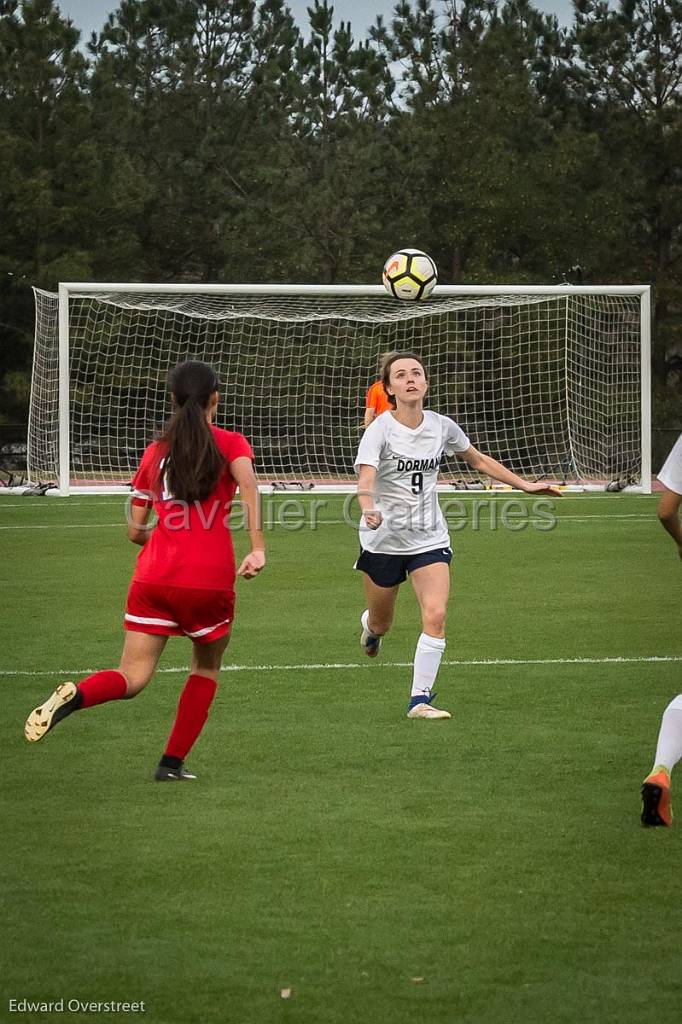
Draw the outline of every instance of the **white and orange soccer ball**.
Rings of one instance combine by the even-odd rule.
[[[437,282],[437,269],[433,260],[421,250],[406,248],[393,253],[385,262],[382,275],[382,281],[386,289],[393,298],[411,301],[419,301],[428,298]]]

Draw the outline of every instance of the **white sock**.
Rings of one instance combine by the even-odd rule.
[[[369,622],[369,612],[367,608],[361,615],[361,624],[364,630],[366,630],[373,636],[378,636],[378,634],[373,633],[370,629],[368,624]]]
[[[444,639],[433,637],[421,632],[416,649],[413,667],[413,679],[411,697],[429,695],[435,682],[446,643]]]
[[[662,717],[655,758],[654,767],[664,766],[670,773],[675,765],[682,757],[682,693],[673,699],[665,710]]]

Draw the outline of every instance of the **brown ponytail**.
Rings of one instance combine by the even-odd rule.
[[[174,499],[190,502],[205,500],[216,486],[224,467],[224,459],[218,449],[206,417],[211,397],[219,388],[219,381],[214,371],[208,364],[197,361],[187,361],[175,367],[170,376],[170,388],[174,401],[174,411],[161,438],[168,446],[168,452],[161,474],[165,481],[166,487]]]

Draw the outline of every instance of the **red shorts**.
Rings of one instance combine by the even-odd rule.
[[[170,636],[187,636],[198,644],[210,643],[229,634],[234,616],[235,595],[232,591],[176,587],[133,581],[128,592],[124,622],[125,629],[150,634]]]

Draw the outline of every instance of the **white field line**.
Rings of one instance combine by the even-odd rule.
[[[580,523],[595,520],[632,523],[637,522],[653,523],[654,515],[637,514],[598,515],[594,514],[582,516],[559,515],[555,517],[557,524],[564,522],[575,522]],[[51,524],[34,524],[0,525],[0,530],[50,530],[73,529],[110,528],[121,528],[125,527],[125,520],[113,523]],[[274,521],[268,521],[264,523],[266,530],[275,527],[285,528],[289,527],[291,532],[298,532],[306,527],[311,525],[309,521],[291,523]],[[530,525],[542,525],[547,533],[547,519],[523,519],[512,516],[510,522],[516,526],[521,524]],[[347,525],[344,519],[319,519],[315,521],[317,527],[329,525]],[[482,526],[489,522],[489,517],[481,516],[479,520]],[[453,525],[451,521],[446,519],[449,524]],[[504,528],[502,523],[498,524]]]
[[[483,667],[595,665],[662,664],[682,662],[682,655],[659,655],[632,657],[623,656],[605,657],[583,657],[544,659],[474,659],[444,660],[441,665],[449,667]],[[222,667],[221,672],[279,672],[336,670],[341,671],[384,668],[412,668],[412,662],[374,662],[364,661],[360,663],[308,663],[286,664],[229,664]],[[14,676],[35,677],[47,675],[57,677],[83,677],[99,670],[91,668],[36,670],[4,669],[0,667],[0,676]],[[189,672],[189,666],[176,666],[156,669],[157,674],[175,674]]]

